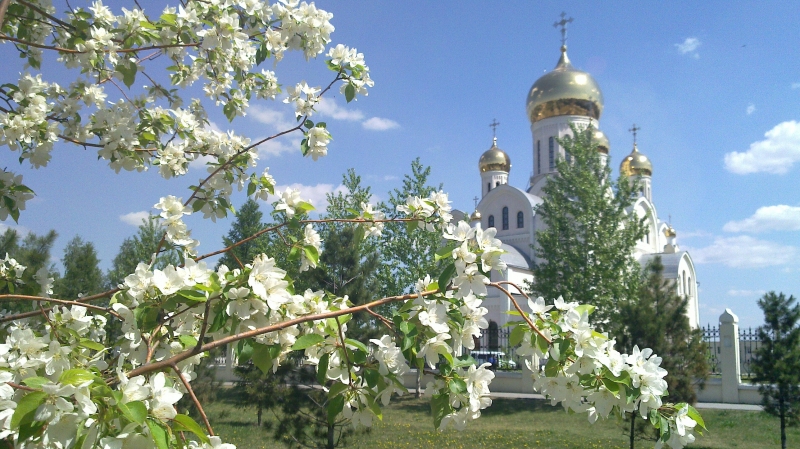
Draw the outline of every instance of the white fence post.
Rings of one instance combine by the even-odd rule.
[[[738,322],[738,318],[730,309],[726,308],[724,313],[719,317],[720,325],[720,344],[721,348],[720,359],[720,364],[722,380],[722,402],[727,403],[739,403],[739,385],[741,381],[740,368],[739,335]]]

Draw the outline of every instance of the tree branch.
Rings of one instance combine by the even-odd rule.
[[[521,308],[511,293],[499,285],[502,284],[507,284],[516,288],[524,297],[529,298],[516,284],[506,281],[499,281],[501,282],[491,283],[489,285],[501,290],[512,302],[515,308],[533,331],[535,332],[549,344],[552,343],[550,339],[544,335]]]
[[[172,364],[171,367],[175,372],[182,382],[199,412],[209,433],[210,437],[215,435],[205,412],[201,404],[197,398],[193,390],[190,385],[183,376],[176,364]]]
[[[186,350],[167,359],[146,364],[130,371],[127,375],[130,378],[167,368],[194,355],[244,339],[254,337],[268,333],[277,331],[302,323],[336,317],[362,311],[368,308],[377,306],[397,301],[402,301],[437,294],[439,290],[430,290],[424,292],[388,297],[365,304],[344,309],[300,317],[280,323],[222,338],[203,345],[200,349],[194,348]]]
[[[2,30],[2,26],[4,22],[5,15],[8,8],[11,0],[0,0],[0,30]]]
[[[25,312],[7,316],[0,318],[0,323],[22,319],[39,315],[50,311],[53,308],[47,308],[40,311]],[[83,306],[86,306],[86,302],[107,297],[112,295],[120,290],[119,287],[111,290],[93,295],[79,298],[76,302]],[[7,296],[15,296],[13,295],[0,295],[0,300]]]

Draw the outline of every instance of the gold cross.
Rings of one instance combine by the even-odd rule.
[[[562,39],[561,37],[562,46],[566,46],[567,34],[567,29],[566,25],[572,22],[574,20],[571,16],[569,19],[565,19],[567,13],[563,12],[560,15],[561,21],[553,23],[555,28],[561,27],[561,31]]]
[[[637,132],[642,128],[637,127],[636,124],[633,124],[633,126],[631,129],[627,130],[633,134],[633,142],[635,146],[637,142]]]
[[[496,128],[501,124],[495,120],[497,119],[493,119],[493,122],[489,125],[493,130],[493,137],[496,137]]]

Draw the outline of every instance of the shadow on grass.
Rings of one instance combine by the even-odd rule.
[[[563,407],[557,406],[551,406],[548,401],[536,399],[519,399],[500,398],[494,399],[491,406],[481,411],[482,416],[489,417],[499,415],[507,416],[514,413],[527,412],[564,413]],[[430,414],[430,401],[424,397],[419,399],[414,398],[412,394],[392,399],[392,407],[409,412],[418,412],[426,414]]]

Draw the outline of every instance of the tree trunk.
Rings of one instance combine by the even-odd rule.
[[[421,394],[421,386],[423,371],[418,369],[416,379],[416,383],[415,398],[420,398]]]
[[[335,428],[333,425],[328,424],[327,431],[327,440],[326,449],[334,449],[335,447],[335,441],[334,439],[335,433],[334,434]]]
[[[786,437],[785,428],[786,424],[785,419],[785,405],[782,397],[779,401],[780,420],[781,440],[781,448],[786,449]]]
[[[630,428],[630,449],[635,449],[635,443],[634,439],[635,433],[635,421],[636,415],[635,411],[631,413],[631,417],[630,419],[631,423]]]
[[[262,423],[262,406],[260,403],[257,408],[257,426],[260,427]]]

